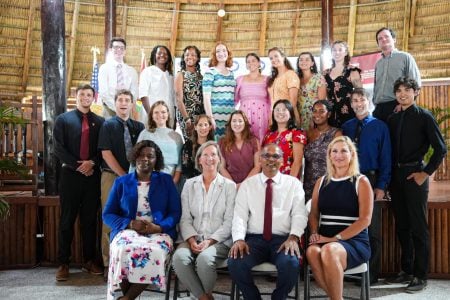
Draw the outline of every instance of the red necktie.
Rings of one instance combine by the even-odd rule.
[[[273,180],[269,178],[266,182],[267,183],[266,188],[265,201],[264,222],[263,238],[268,241],[271,240],[272,234],[272,184]]]
[[[87,114],[83,114],[82,124],[82,128],[80,146],[80,159],[83,160],[87,160],[89,157],[89,125],[88,121]]]

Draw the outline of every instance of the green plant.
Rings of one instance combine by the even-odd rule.
[[[433,107],[435,108],[427,108],[432,114],[434,117],[441,130],[441,132],[443,136],[447,146],[447,149],[450,150],[450,126],[445,126],[444,124],[449,123],[450,117],[450,107],[443,108],[437,107]],[[424,162],[428,163],[433,153],[434,152],[432,147],[430,147],[424,157]]]
[[[0,106],[0,136],[3,136],[4,124],[24,124],[25,120],[21,116],[19,111],[13,107]],[[28,174],[28,168],[14,160],[9,158],[0,158],[0,174],[18,175],[21,176]],[[4,196],[5,195],[0,194],[0,220],[6,219],[9,215],[9,204]]]

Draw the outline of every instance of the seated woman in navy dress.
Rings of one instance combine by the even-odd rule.
[[[316,183],[313,191],[309,221],[311,233],[309,240],[310,244],[307,250],[307,258],[319,286],[324,289],[330,299],[342,299],[343,285],[343,271],[349,269],[369,260],[371,253],[367,228],[370,224],[373,206],[373,193],[369,180],[363,175],[359,174],[358,156],[354,145],[350,138],[343,136],[338,136],[330,143],[327,150],[327,174],[319,178]]]

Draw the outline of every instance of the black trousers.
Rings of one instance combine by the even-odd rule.
[[[381,269],[381,252],[382,248],[381,231],[382,222],[381,205],[380,201],[374,201],[371,223],[368,228],[369,239],[371,250],[371,257],[369,261],[370,280],[373,281],[378,280]],[[368,178],[370,182],[373,190],[376,184],[378,176],[378,172],[372,172],[368,173],[364,173]]]
[[[390,101],[388,102],[387,102],[376,104],[375,110],[373,112],[373,116],[385,122],[386,123],[388,118],[393,112],[398,103],[396,102],[398,101]]]
[[[84,176],[79,172],[63,167],[60,174],[59,183],[60,206],[61,212],[58,237],[58,260],[60,264],[69,264],[71,255],[71,248],[74,232],[74,224],[77,216],[79,213],[81,229],[83,255],[84,261],[94,260],[96,252],[97,212],[100,205],[100,173],[97,169],[92,176]]]
[[[427,221],[427,205],[429,186],[428,178],[420,187],[414,180],[408,180],[407,178],[411,173],[421,171],[421,166],[416,167],[411,167],[393,168],[390,189],[395,220],[396,232],[398,238],[401,246],[401,269],[408,274],[412,274],[420,279],[427,279],[427,275],[429,266],[429,249],[430,245],[429,238],[429,233]]]

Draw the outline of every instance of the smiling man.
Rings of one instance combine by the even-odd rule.
[[[129,169],[130,164],[127,158],[132,148],[136,143],[140,132],[144,129],[144,125],[140,122],[130,119],[130,115],[133,105],[133,94],[128,90],[119,90],[115,96],[115,109],[116,115],[105,122],[100,130],[98,147],[101,152],[103,160],[101,166],[102,170],[101,181],[101,199],[102,209],[104,208],[111,188],[115,179],[119,176],[127,174]],[[104,278],[107,279],[107,275],[109,262],[109,236],[110,230],[107,226],[103,224],[102,229],[102,234],[101,243],[103,262],[105,269]]]
[[[429,262],[429,251],[430,245],[427,221],[427,205],[429,186],[428,178],[438,167],[445,156],[447,151],[445,143],[435,119],[430,112],[416,105],[415,100],[419,92],[418,82],[411,78],[403,77],[394,82],[394,91],[401,110],[390,117],[388,123],[393,151],[393,160],[392,179],[389,189],[391,193],[393,210],[395,219],[396,233],[401,245],[401,271],[397,277],[387,280],[388,283],[409,283],[405,292],[413,293],[421,291],[426,287]],[[425,166],[423,160],[430,146],[433,148],[433,153]]]
[[[396,33],[390,28],[383,27],[376,32],[376,39],[378,46],[382,52],[382,58],[376,63],[373,101],[376,106],[375,110],[372,115],[386,123],[388,116],[398,109],[395,95],[393,91],[393,85],[396,80],[402,76],[406,76],[415,80],[420,87],[421,83],[421,79],[420,72],[414,59],[409,53],[397,50],[395,45],[396,43]]]
[[[280,173],[279,169],[283,161],[283,152],[276,144],[268,144],[261,149],[260,161],[262,168],[262,172],[243,181],[236,196],[234,214],[232,225],[232,237],[234,242],[229,254],[228,265],[232,278],[237,284],[245,299],[257,300],[261,298],[260,292],[254,283],[251,268],[264,262],[269,262],[277,266],[278,274],[276,288],[272,294],[272,299],[286,299],[298,279],[300,254],[299,245],[299,240],[302,235],[307,224],[307,214],[304,198],[304,193],[301,182],[295,177]]]

